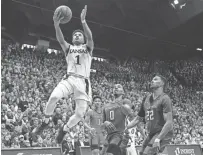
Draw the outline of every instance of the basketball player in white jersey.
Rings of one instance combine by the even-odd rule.
[[[129,135],[131,138],[128,144],[128,147],[129,145],[131,146],[126,149],[126,153],[127,151],[126,155],[138,155],[138,151],[136,150],[135,145],[136,144],[135,141],[136,134],[138,134],[138,135],[143,137],[144,139],[146,135],[145,136],[144,128],[140,126],[142,125],[140,123],[137,127],[137,128],[135,127],[128,130],[129,134]],[[130,123],[129,119],[127,119],[126,123],[128,124]],[[133,106],[132,110],[132,112],[134,108]]]
[[[94,46],[92,35],[91,31],[88,26],[85,19],[87,10],[87,6],[85,6],[81,14],[81,20],[84,31],[78,30],[74,31],[72,36],[72,40],[73,46],[65,41],[64,37],[60,28],[60,21],[64,18],[60,16],[60,12],[56,12],[53,17],[54,25],[56,33],[56,37],[63,50],[65,54],[67,65],[67,73],[64,78],[57,86],[53,91],[46,105],[45,115],[49,117],[52,116],[57,102],[62,98],[69,98],[70,95],[73,95],[73,99],[76,104],[75,115],[71,116],[69,120],[59,131],[58,135],[56,139],[57,143],[61,143],[65,134],[83,118],[86,111],[91,100],[91,89],[90,82],[89,78],[92,58],[92,53]]]

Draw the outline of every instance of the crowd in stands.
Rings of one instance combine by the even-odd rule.
[[[2,45],[1,60],[1,122],[2,148],[15,148],[38,147],[52,147],[57,146],[55,139],[57,131],[62,124],[66,122],[73,113],[74,105],[72,99],[63,99],[58,102],[54,115],[50,120],[48,127],[40,136],[32,134],[35,128],[41,124],[45,118],[44,113],[45,105],[53,89],[66,73],[66,63],[62,54],[57,55],[45,53],[42,57],[34,51],[25,47],[23,50],[8,40],[4,40]],[[141,60],[133,58],[129,60],[125,64],[121,65],[117,62],[105,61],[101,62],[93,60],[92,66],[97,72],[91,74],[91,79],[93,95],[98,95],[102,97],[103,104],[106,104],[114,100],[113,91],[113,84],[118,83],[123,85],[126,93],[124,97],[131,100],[135,108],[136,113],[144,97],[147,93],[147,86],[156,71],[162,74],[169,80],[166,90],[173,102],[174,124],[174,129],[175,133],[172,144],[200,144],[203,148],[203,70],[203,60],[199,60],[163,61],[155,61]],[[84,145],[89,145],[89,137],[87,129],[83,128],[83,123],[79,122],[66,137],[63,144],[65,147],[68,143],[72,143],[73,150],[79,141]],[[140,145],[143,139],[140,134],[136,131],[136,144]],[[63,149],[64,153],[67,150]]]

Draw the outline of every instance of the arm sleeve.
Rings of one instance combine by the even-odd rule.
[[[163,113],[173,112],[172,111],[172,104],[171,100],[167,94],[163,99],[162,105],[163,107]]]
[[[106,120],[105,108],[103,110],[103,124]]]
[[[141,105],[141,106],[138,112],[138,116],[144,118],[142,117],[146,117],[145,116],[144,103],[146,99],[146,97],[145,97],[142,102]]]

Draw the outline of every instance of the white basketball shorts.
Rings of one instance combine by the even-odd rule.
[[[66,78],[62,80],[61,81],[57,86],[57,89],[59,89],[63,91],[63,97],[65,98],[69,98],[71,94],[72,96],[73,94],[73,100],[84,100],[88,102],[92,102],[92,93],[90,81],[89,79],[83,79],[85,78],[76,77],[71,75]]]

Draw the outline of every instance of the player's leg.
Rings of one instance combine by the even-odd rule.
[[[121,148],[120,150],[120,145],[122,140],[122,136],[119,134],[114,134],[111,138],[111,139],[108,146],[107,153],[112,153],[114,155],[122,155]]]
[[[83,119],[87,110],[88,106],[88,105],[87,101],[83,100],[76,100],[75,103],[76,101],[76,105],[75,114],[71,116],[67,124],[66,125],[67,128],[71,128],[76,125],[77,125],[77,123]]]
[[[53,91],[50,96],[45,108],[45,116],[46,116],[45,120],[42,124],[38,129],[38,130],[35,131],[35,134],[39,134],[43,132],[44,128],[48,125],[50,116],[52,116],[56,107],[56,103],[62,98],[66,96],[68,97],[71,93],[72,88],[71,87],[71,86],[67,80],[62,80]]]
[[[100,150],[100,155],[107,155],[108,154],[107,151],[108,147],[109,143],[108,145],[108,140],[105,140],[104,146],[103,147],[101,151]]]
[[[88,107],[88,105],[87,101],[83,100],[76,100],[75,103],[76,101],[76,105],[75,114],[71,116],[66,125],[65,123],[64,126],[62,126],[59,130],[59,132],[56,140],[58,144],[59,142],[59,145],[62,141],[65,135],[69,130],[71,128],[78,124],[79,121],[82,120],[85,114]]]
[[[72,81],[74,89],[74,99],[76,103],[76,105],[75,114],[71,116],[67,124],[66,125],[67,128],[71,128],[76,125],[79,121],[83,119],[91,101],[89,95],[90,90],[91,88],[89,87],[90,83],[89,84],[88,80],[75,77],[70,78],[71,82]]]
[[[93,137],[91,137],[91,143],[92,155],[99,155],[100,154],[99,149],[99,135],[97,134]]]
[[[167,145],[169,145],[172,139],[173,135],[170,133],[168,133],[160,142],[160,146],[159,153],[162,153]]]
[[[98,142],[99,147],[99,151],[100,153],[103,147],[104,147],[105,141],[105,136],[103,132],[101,130],[99,134],[98,132],[98,137],[99,141]]]
[[[72,87],[67,80],[62,80],[53,91],[50,96],[45,108],[45,115],[52,116],[54,112],[54,110],[56,106],[56,104],[61,98],[66,97],[66,98],[69,97],[70,94],[73,93]]]
[[[150,139],[150,141],[147,146],[145,150],[144,151],[144,155],[146,154],[147,155],[157,155],[159,153],[163,152],[167,144],[168,145],[170,143],[171,139],[171,137],[167,136],[162,140],[160,142],[160,149],[156,147],[155,149],[153,146],[154,142],[157,137],[159,134],[159,133],[155,135]]]
[[[140,151],[139,152],[140,155],[145,155],[144,152],[149,143],[151,139],[150,136],[147,136],[144,140]]]

